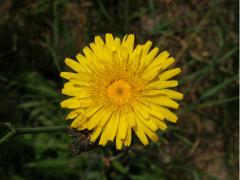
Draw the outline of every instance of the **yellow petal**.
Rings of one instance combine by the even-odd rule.
[[[81,131],[87,128],[86,127],[86,126],[84,122],[80,124],[77,128],[77,130]]]
[[[164,70],[174,62],[174,59],[172,58],[170,58],[164,61],[167,61],[163,64],[159,64],[158,66],[152,67],[151,65],[145,69],[145,71],[143,73],[143,79],[149,80],[149,81],[155,78],[160,72]]]
[[[69,80],[69,79],[76,78],[76,79],[80,77],[80,75],[76,73],[66,72],[61,72],[60,75],[61,77]]]
[[[92,133],[91,136],[90,140],[91,142],[95,142],[96,140],[99,136],[102,130],[100,127],[96,127]]]
[[[155,104],[151,104],[151,109],[150,114],[156,117],[161,120],[165,119],[164,118],[164,115],[162,113],[161,111],[160,113],[159,106]]]
[[[167,129],[167,126],[164,121],[154,117],[151,117],[151,118],[158,127],[159,129],[163,130],[163,131]]]
[[[171,87],[175,87],[178,86],[178,81],[174,80],[169,80],[171,81],[156,81],[151,83],[147,85],[147,89],[162,89]]]
[[[71,82],[67,82],[64,84],[64,88],[74,88],[74,84]]]
[[[143,72],[142,77],[144,79],[150,81],[156,77],[159,73],[160,69],[161,69],[160,66],[158,67],[152,68],[148,68]]]
[[[103,61],[102,59],[98,59],[100,58],[94,54],[91,54],[91,61],[93,62],[90,62],[89,67],[92,71],[92,72],[99,73],[97,72],[102,72],[104,70],[104,66]]]
[[[122,114],[119,114],[119,124],[116,137],[116,149],[121,150],[123,145],[122,137],[126,135],[125,134],[127,133],[127,124],[124,123],[124,120]]]
[[[130,54],[129,59],[129,64],[133,72],[135,72],[139,66],[140,64],[140,57],[142,53],[142,50],[143,46],[141,45],[136,45],[138,46],[134,49],[132,54]]]
[[[105,64],[106,62],[111,64],[113,59],[112,58],[112,51],[105,45],[104,44],[102,53],[104,60]]]
[[[62,93],[66,94],[65,93],[68,95],[69,94],[73,96],[77,96],[77,94],[82,94],[84,92],[88,92],[86,93],[90,94],[89,89],[87,86],[80,86],[75,84],[71,81],[66,83],[65,82],[63,89],[62,88]]]
[[[135,72],[137,69],[140,63],[139,59],[141,54],[140,55],[140,51],[139,53],[135,54],[134,55],[130,57],[129,62],[130,65],[133,72]]]
[[[150,49],[152,45],[152,42],[151,41],[147,41],[143,46],[142,57],[145,57]]]
[[[113,49],[113,51],[118,51],[116,50],[120,49],[121,44],[121,40],[119,38],[115,38]]]
[[[98,45],[104,45],[104,42],[100,36],[95,36],[95,44]]]
[[[101,120],[99,125],[102,129],[108,121],[111,116],[113,112],[111,109],[106,109],[102,116],[101,115]]]
[[[121,150],[123,146],[123,142],[120,138],[120,134],[118,133],[116,137],[116,148],[117,150]]]
[[[133,106],[134,111],[141,115],[144,119],[149,119],[149,108],[141,103],[139,103]]]
[[[137,121],[137,123],[135,127],[133,127],[133,129],[136,134],[140,140],[144,145],[147,145],[149,143],[147,138],[145,134],[145,128],[141,121]]]
[[[103,49],[103,45],[99,45],[98,43],[98,45],[94,43],[90,43],[90,46],[94,53],[94,55],[98,57],[99,59],[99,55],[102,53]]]
[[[155,89],[149,89],[151,90],[147,90],[142,93],[145,96],[151,96],[162,95],[172,99],[181,100],[183,99],[183,94],[179,92],[173,90],[167,89],[159,89],[161,90]]]
[[[83,116],[81,115],[83,114],[80,115],[76,118],[75,118],[71,124],[72,129],[73,128],[77,128],[83,123],[87,120],[87,118]]]
[[[120,52],[120,60],[119,64],[122,66],[124,66],[126,64],[128,56],[129,56],[128,51],[126,47],[121,47]]]
[[[120,118],[118,131],[119,137],[122,141],[123,140],[126,138],[128,127],[128,122],[126,118],[126,113],[122,113],[121,115],[120,113]]]
[[[159,72],[164,70],[165,69],[174,62],[174,59],[172,58],[166,59],[169,55],[169,53],[165,51],[162,53],[153,60],[152,60],[150,64],[144,71],[142,75],[144,77],[142,78],[150,81],[151,80],[159,74]]]
[[[138,114],[138,118],[141,122],[142,120],[142,123],[150,129],[154,131],[156,131],[158,129],[155,123],[150,119],[146,120],[148,119],[145,119],[139,115]]]
[[[70,98],[68,99],[67,99],[61,102],[60,104],[62,108],[66,108],[75,109],[81,107],[81,104],[79,100],[75,98]]]
[[[163,62],[162,63],[163,68],[162,69],[164,70],[174,63],[175,59],[172,57],[167,59]]]
[[[108,141],[109,139],[110,141],[111,132],[112,132],[115,119],[113,118],[116,117],[112,115],[109,120],[106,124],[106,125],[103,129],[102,134],[100,139],[99,144],[105,146]]]
[[[71,90],[62,89],[62,94],[64,94],[70,96],[78,96],[78,98],[87,98],[91,96],[91,94],[87,92],[83,92],[79,91],[81,92],[78,91],[73,89]]]
[[[84,116],[89,118],[90,117],[94,115],[101,107],[102,109],[102,105],[95,105],[97,106],[92,106],[86,109],[83,113]]]
[[[140,59],[140,68],[139,66],[140,70],[145,64],[146,63],[145,60],[149,50],[150,50],[152,43],[151,41],[147,41],[142,47],[142,51]]]
[[[157,54],[159,50],[160,49],[156,47],[150,51],[146,56],[144,60],[144,65],[147,66],[151,63]]]
[[[81,107],[88,107],[94,104],[93,98],[80,98],[79,100],[81,104]]]
[[[164,89],[163,90],[153,89],[148,89],[150,90],[145,90],[142,94],[145,96],[149,96],[162,95],[166,95],[162,92]]]
[[[151,63],[150,65],[149,63],[148,70],[155,69],[157,66],[160,70],[165,63],[167,58],[168,58],[169,54],[167,51],[165,51],[161,53],[155,58],[151,61]]]
[[[181,69],[179,68],[176,68],[166,71],[159,75],[159,79],[162,80],[167,80],[177,75],[181,72]]]
[[[156,104],[163,106],[169,107],[171,108],[178,109],[179,105],[179,104],[167,97],[161,96],[156,96],[158,97],[154,97],[148,98],[149,101]]]
[[[73,119],[75,118],[84,111],[82,108],[80,108],[75,110],[74,110],[69,113],[66,117],[66,120]]]
[[[164,51],[158,55],[155,59],[154,61],[158,61],[162,62],[163,61],[169,57],[169,53],[166,51]]]
[[[89,63],[86,58],[86,56],[85,58],[82,54],[78,53],[76,56],[76,58],[79,63],[82,67],[83,68],[84,68],[86,72],[87,70],[88,74],[90,72],[91,73],[90,69],[89,71],[89,65],[88,67]]]
[[[109,49],[112,49],[114,45],[114,39],[112,34],[108,33],[107,33],[105,37],[106,39],[106,44]]]
[[[161,113],[164,117],[165,118],[169,121],[175,123],[177,122],[178,118],[176,115],[166,108],[158,106],[158,110],[160,114]],[[156,117],[158,117],[157,115]],[[160,118],[161,120],[161,117]]]
[[[155,142],[159,140],[159,138],[157,134],[153,131],[149,130],[151,129],[146,128],[145,131],[147,135],[151,140]]]
[[[127,134],[126,138],[123,143],[124,143],[125,146],[130,146],[132,137],[132,132],[131,128],[128,128]]]
[[[91,130],[97,126],[101,127],[100,126],[101,120],[102,120],[106,121],[107,120],[102,118],[107,118],[106,116],[109,114],[105,114],[107,110],[105,108],[101,108],[100,110],[100,108],[95,112],[97,113],[95,113],[91,116],[90,117],[86,125],[87,129],[90,130]]]
[[[122,41],[122,46],[127,48],[129,54],[131,54],[133,50],[134,44],[134,36],[135,35],[131,34],[130,35],[129,34],[123,42]]]
[[[65,61],[66,64],[72,69],[77,72],[86,72],[86,70],[77,62],[69,58],[66,58]]]
[[[131,113],[130,111],[127,117],[129,126],[132,127],[134,127],[136,124],[136,117],[135,113],[131,111]]]
[[[84,47],[83,50],[84,56],[85,54],[86,59],[88,62],[92,62],[93,61],[92,57],[93,51],[88,47]]]
[[[82,77],[82,79],[78,78],[79,79],[70,79],[70,83],[71,81],[74,85],[78,86],[82,86],[89,87],[90,85],[88,80],[86,79],[88,78],[83,79]]]
[[[111,134],[109,140],[113,141],[116,136],[118,129],[119,125],[119,121],[120,117],[119,113],[114,113],[113,116],[114,122],[112,126],[112,129]]]
[[[164,89],[160,90],[156,90],[158,91],[157,94],[161,94],[164,95],[169,98],[178,100],[182,100],[183,98],[183,94],[179,92],[173,90],[167,89]]]

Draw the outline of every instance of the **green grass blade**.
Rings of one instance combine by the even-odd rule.
[[[232,97],[218,100],[214,101],[212,101],[205,103],[202,104],[197,107],[198,109],[201,108],[205,108],[214,106],[221,105],[227,103],[228,103],[239,100],[239,96],[235,96],[237,97]]]
[[[151,18],[153,18],[153,20],[156,16],[156,9],[154,0],[149,0],[148,3],[150,11]]]
[[[191,147],[193,147],[193,144],[190,140],[183,136],[178,133],[174,132],[174,136],[180,140],[188,146]]]
[[[97,2],[99,6],[101,13],[106,17],[109,22],[113,22],[113,20],[109,13],[108,13],[106,9],[101,1],[102,0],[97,0]]]
[[[202,69],[198,70],[200,71],[195,72],[192,74],[185,76],[182,80],[181,79],[179,83],[182,84],[187,81],[195,78],[196,77],[202,76],[200,77],[202,77],[208,74],[208,72],[212,70],[215,66],[220,64],[221,63],[222,63],[227,60],[233,55],[237,52],[238,48],[234,48],[229,51],[222,57],[218,60],[218,58],[214,59],[211,63]]]
[[[238,75],[237,75],[233,77],[232,77],[228,79],[227,79],[221,83],[216,86],[215,86],[204,93],[200,98],[202,100],[212,96],[219,92],[221,90],[233,81],[237,79],[238,79]]]

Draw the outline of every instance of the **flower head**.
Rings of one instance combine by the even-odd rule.
[[[159,129],[164,130],[167,128],[164,119],[176,123],[178,117],[167,108],[177,109],[180,105],[172,99],[179,100],[183,99],[183,94],[173,90],[167,89],[178,86],[178,81],[174,80],[168,80],[181,72],[180,68],[176,68],[169,70],[165,70],[175,62],[174,58],[169,57],[169,53],[165,51],[158,54],[159,49],[156,47],[150,50],[152,42],[148,40],[145,44],[134,47],[134,34],[127,35],[121,40],[112,36],[112,34],[106,34],[105,42],[98,36],[95,37],[95,41],[88,47],[83,48],[84,55],[80,54],[76,56],[77,61],[66,58],[65,63],[76,72],[62,72],[60,76],[70,81],[62,88],[62,93],[72,97],[61,102],[61,106],[73,110],[67,115],[66,119],[73,119],[71,127],[81,130],[87,129],[92,131],[90,141],[95,142],[98,138],[98,143],[104,146],[107,142],[116,140],[116,148],[121,150],[123,146],[130,146],[133,130],[144,145],[149,143],[147,136],[154,141],[158,141],[158,136],[155,132]]]

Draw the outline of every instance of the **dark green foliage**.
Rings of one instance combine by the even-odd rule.
[[[180,81],[180,90],[186,95],[178,112],[180,121],[177,125],[168,123],[169,129],[165,132],[159,132],[160,139],[159,143],[151,143],[146,147],[142,146],[136,138],[132,147],[121,152],[116,151],[112,144],[108,144],[108,148],[99,148],[74,156],[69,148],[72,139],[65,133],[37,134],[29,134],[15,137],[9,141],[0,145],[0,180],[30,180],[39,179],[44,180],[93,179],[129,179],[136,180],[201,179],[238,179],[238,113],[239,90],[238,85],[238,5],[237,1],[230,1],[216,0],[210,1],[138,0],[96,0],[92,1],[44,0],[33,1],[27,0],[2,0],[0,4],[0,91],[0,110],[1,114],[0,127],[0,136],[5,135],[8,131],[3,122],[9,122],[17,127],[29,127],[63,125],[69,124],[64,119],[67,111],[60,109],[59,103],[64,97],[59,93],[64,82],[59,76],[60,71],[65,70],[64,57],[73,57],[88,43],[92,41],[95,35],[102,35],[109,32],[121,37],[126,33],[135,33],[137,42],[141,43],[149,39],[162,50],[168,50],[177,60],[176,66],[183,68],[183,73],[178,77]]]

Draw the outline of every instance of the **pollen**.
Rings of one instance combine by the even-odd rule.
[[[126,82],[122,80],[120,80],[113,82],[108,88],[108,96],[111,102],[118,106],[122,106],[130,103],[132,98],[133,98],[133,90],[131,86],[131,85]]]

